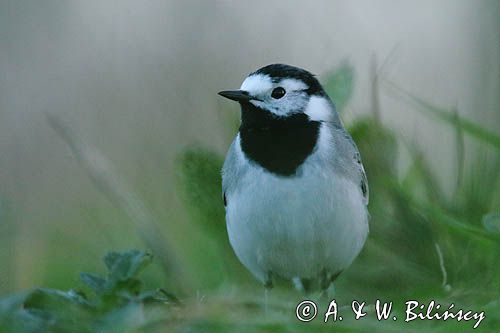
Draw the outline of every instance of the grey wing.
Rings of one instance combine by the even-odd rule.
[[[369,188],[366,174],[362,163],[361,156],[355,143],[350,135],[341,125],[331,124],[330,126],[333,136],[333,143],[337,150],[337,166],[344,170],[344,173],[350,178],[359,183],[360,188],[362,192],[365,206],[369,204]]]
[[[359,151],[357,153],[357,162],[359,166],[359,171],[361,175],[361,182],[360,184],[363,195],[364,200],[364,204],[367,206],[369,203],[369,189],[367,177],[361,159]]]

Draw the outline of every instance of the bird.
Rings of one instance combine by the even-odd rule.
[[[218,95],[240,103],[241,119],[239,130],[228,150],[222,169],[222,195],[225,208],[226,226],[230,244],[239,260],[267,290],[272,288],[277,279],[291,281],[296,288],[307,293],[315,291],[325,292],[333,282],[354,260],[363,248],[369,232],[369,215],[368,211],[369,193],[367,178],[357,146],[343,125],[332,101],[316,77],[307,70],[284,64],[270,64],[251,73],[245,78],[239,89],[220,91]]]

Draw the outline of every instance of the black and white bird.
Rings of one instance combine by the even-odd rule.
[[[228,233],[230,242],[238,258],[251,273],[267,287],[272,287],[274,278],[278,277],[293,281],[298,288],[307,291],[326,290],[334,279],[353,262],[363,247],[368,233],[368,184],[359,152],[352,138],[344,128],[332,102],[317,79],[306,70],[283,64],[271,64],[251,73],[244,81],[239,90],[221,91],[219,95],[238,102],[241,107],[241,127],[227,154],[222,171],[222,183]]]

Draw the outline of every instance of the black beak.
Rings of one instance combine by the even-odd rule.
[[[232,100],[240,102],[244,101],[248,101],[253,98],[252,97],[247,91],[241,90],[230,90],[226,91],[222,91],[218,93],[219,95],[229,99]]]

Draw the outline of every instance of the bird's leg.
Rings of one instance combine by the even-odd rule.
[[[305,294],[305,295],[309,295],[311,292],[313,285],[312,280],[310,279],[305,278],[301,278],[300,281],[300,283],[302,287],[302,289]]]
[[[323,269],[320,274],[319,279],[320,291],[320,299],[325,301],[329,301],[329,296],[328,289],[330,285],[331,281],[326,270],[327,269]]]
[[[335,289],[334,282],[338,276],[342,273],[342,270],[335,273],[335,274],[331,275],[325,270],[323,270],[320,275],[319,279],[320,283],[320,298],[325,300],[330,301],[330,299],[335,297]]]
[[[332,275],[326,275],[326,282],[323,286],[322,284],[322,294],[323,292],[326,294],[327,298],[334,298],[336,293],[335,291],[335,287],[334,282],[339,275],[344,271],[342,270],[341,270]]]
[[[344,270],[341,270],[337,272],[329,277],[330,283],[333,283],[336,279],[343,271]]]

